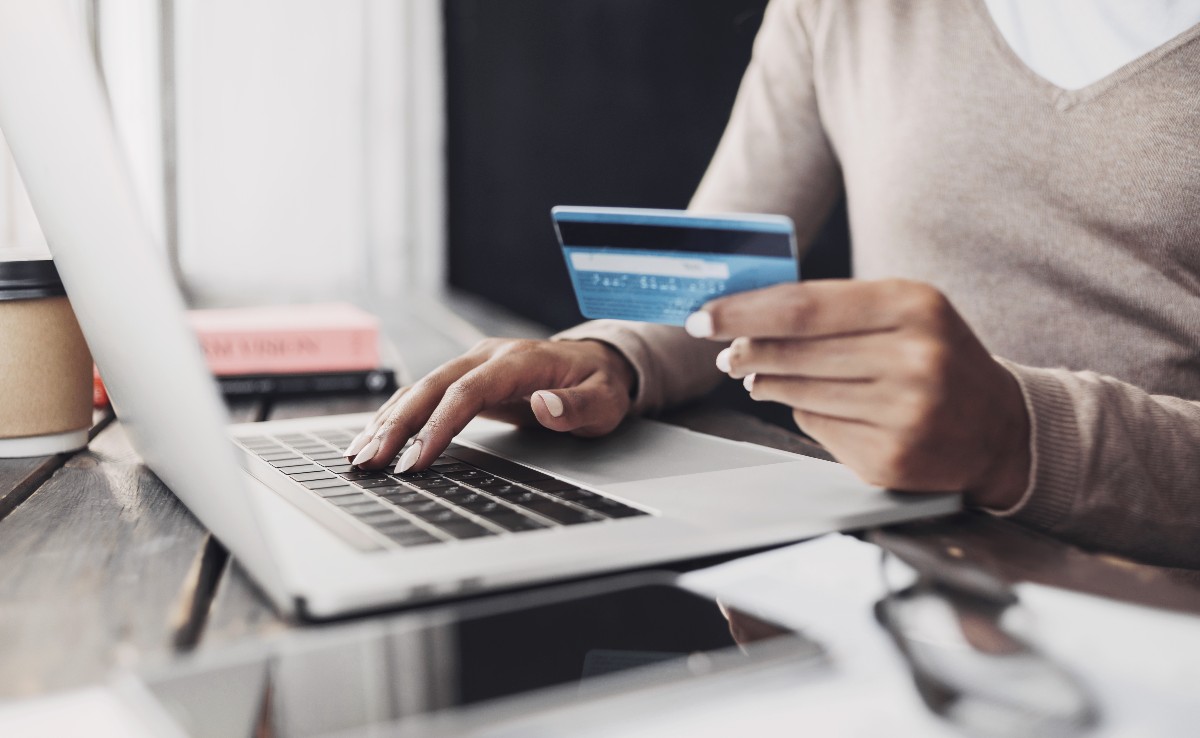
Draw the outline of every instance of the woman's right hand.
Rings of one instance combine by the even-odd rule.
[[[346,450],[346,456],[365,469],[379,469],[390,463],[410,439],[414,441],[395,465],[398,472],[422,470],[435,460],[471,419],[478,415],[525,426],[539,424],[550,429],[582,436],[599,436],[613,431],[630,411],[636,374],[625,357],[609,345],[596,341],[544,341],[488,338],[455,360],[447,362],[415,383],[400,389],[377,411],[376,416]]]

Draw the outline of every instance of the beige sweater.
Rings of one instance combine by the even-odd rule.
[[[774,0],[768,11],[725,136],[691,206],[696,210],[781,212],[795,219],[800,243],[809,242],[843,189],[848,197],[856,278],[905,277],[938,286],[1019,381],[1032,421],[1032,476],[1026,496],[1005,515],[1086,546],[1126,554],[1153,563],[1200,567],[1200,154],[1200,26],[1086,89],[1065,92],[1033,74],[1009,49],[980,0]],[[560,334],[563,339],[599,338],[628,356],[639,374],[638,410],[650,412],[703,393],[720,378],[712,360],[719,346],[689,338],[678,329],[598,320]]]

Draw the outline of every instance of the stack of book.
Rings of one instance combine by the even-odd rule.
[[[201,310],[189,311],[189,319],[201,344],[209,366],[226,397],[272,397],[301,395],[374,394],[395,391],[397,373],[382,360],[379,322],[376,317],[347,303],[325,304]],[[98,369],[94,379],[96,406],[107,405],[108,399]]]

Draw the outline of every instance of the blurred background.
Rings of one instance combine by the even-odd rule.
[[[371,307],[458,296],[477,314],[499,309],[548,330],[580,321],[548,215],[553,204],[683,208],[698,183],[723,130],[767,0],[189,0],[69,0],[108,88],[112,111],[147,218],[191,303],[198,306],[347,299]],[[5,146],[0,161],[0,253],[45,243]],[[838,212],[804,267],[808,277],[848,272],[844,215]]]

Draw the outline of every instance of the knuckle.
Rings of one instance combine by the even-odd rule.
[[[800,333],[813,321],[816,304],[806,293],[797,289],[790,292],[783,308],[785,323],[790,333]]]
[[[510,356],[524,354],[540,349],[542,342],[530,339],[507,339],[499,341],[493,352],[493,356]]]
[[[468,402],[477,394],[478,389],[476,380],[469,377],[461,377],[453,382],[448,386],[444,395],[444,400],[456,405]]]
[[[376,432],[374,437],[381,438],[391,438],[404,427],[405,415],[397,410],[393,410],[385,418]]]
[[[752,360],[755,352],[755,347],[754,343],[751,339],[744,337],[739,337],[730,343],[729,360],[731,369],[736,370],[743,368],[746,364]]]
[[[904,361],[910,373],[915,376],[923,379],[943,374],[949,359],[949,353],[944,345],[939,341],[927,338],[915,338],[906,342],[904,352]]]
[[[949,302],[942,292],[927,284],[901,280],[897,280],[898,285],[896,289],[902,292],[902,296],[898,300],[902,313],[910,319],[925,321],[942,319],[947,313],[949,309]]]
[[[914,390],[909,393],[908,407],[909,411],[909,425],[917,429],[925,427],[936,412],[937,404],[930,393],[918,390]]]
[[[493,353],[505,343],[504,339],[490,337],[479,340],[470,350],[469,353],[476,354],[489,355]]]

